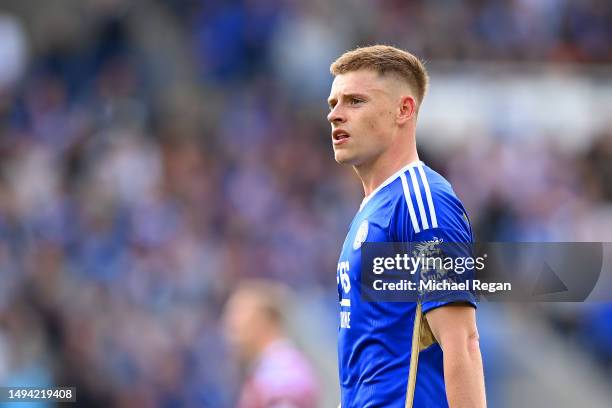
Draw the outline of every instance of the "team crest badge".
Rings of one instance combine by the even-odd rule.
[[[355,239],[353,245],[353,249],[356,250],[360,248],[363,242],[365,242],[367,238],[368,233],[369,225],[367,220],[364,220],[360,225],[357,231]]]

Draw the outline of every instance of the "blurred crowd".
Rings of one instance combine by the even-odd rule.
[[[349,0],[334,2],[176,0],[156,3],[172,24],[178,25],[197,70],[186,88],[164,89],[130,24],[133,14],[120,0],[92,9],[76,37],[48,31],[44,47],[33,48],[25,22],[5,13],[0,19],[0,50],[13,58],[0,60],[0,384],[69,384],[77,386],[83,406],[184,406],[230,407],[234,405],[241,372],[232,366],[218,320],[226,297],[240,279],[266,276],[297,288],[312,287],[335,293],[335,262],[348,225],[361,200],[360,186],[348,170],[333,162],[324,102],[330,80],[328,65],[338,53],[357,44],[384,42],[406,47],[428,60],[503,60],[541,62],[612,63],[612,3],[605,1],[391,1],[359,2],[361,7],[349,7]],[[487,142],[443,154],[421,150],[423,160],[449,178],[469,211],[478,240],[610,240],[612,228],[612,128],[600,129],[586,151],[558,151],[553,144],[537,142],[524,146],[488,134]],[[612,311],[603,306],[593,308],[582,318],[559,324],[565,334],[589,338],[590,350],[611,370],[610,344]]]

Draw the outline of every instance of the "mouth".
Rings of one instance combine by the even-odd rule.
[[[345,131],[341,129],[335,129],[332,133],[333,145],[336,146],[344,143],[347,142],[350,137],[350,135]]]

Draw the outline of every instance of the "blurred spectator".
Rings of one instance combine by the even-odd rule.
[[[25,71],[28,54],[28,48],[25,33],[21,22],[13,16],[5,13],[0,13],[0,95],[6,89],[14,86],[21,77]]]
[[[306,358],[290,341],[283,326],[283,310],[290,308],[291,298],[282,293],[282,288],[270,282],[260,281],[244,281],[229,298],[224,314],[225,331],[245,369],[245,378],[238,404],[238,408],[313,408],[317,406],[317,388],[315,376]]]

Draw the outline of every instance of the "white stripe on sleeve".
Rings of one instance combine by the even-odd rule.
[[[426,214],[421,194],[419,185],[413,168],[409,168],[409,172],[411,177],[412,183],[414,189],[417,202],[417,206],[418,206],[422,224],[424,230],[428,229],[429,225]]]
[[[411,200],[410,193],[405,174],[401,173],[400,178],[402,183],[405,199],[408,207],[411,220],[415,233],[419,233],[420,231],[413,205]]]
[[[429,184],[427,179],[422,165],[419,165],[418,168],[424,188],[430,214],[432,224],[432,228],[437,228],[438,226],[436,214],[431,193]]]

